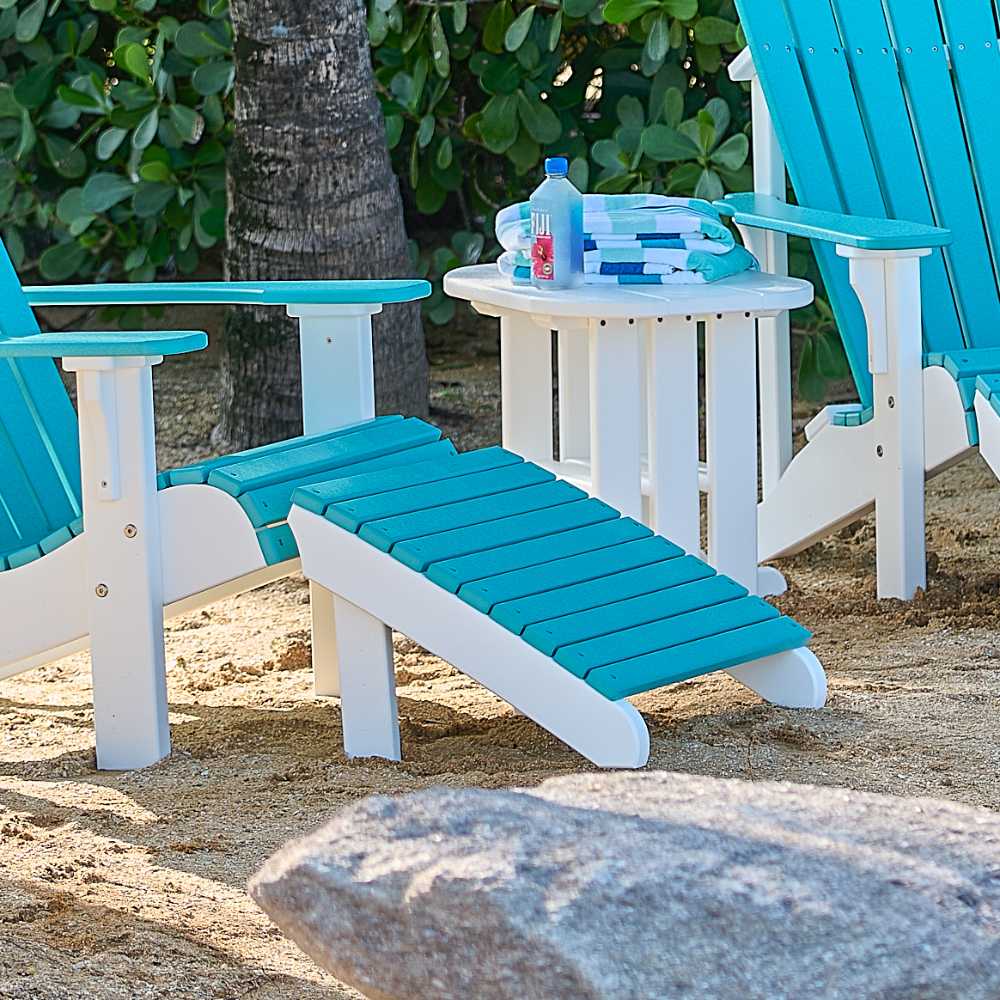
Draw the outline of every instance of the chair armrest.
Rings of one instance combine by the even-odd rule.
[[[36,333],[18,337],[0,338],[0,357],[45,357],[52,358],[75,357],[160,357],[188,353],[205,349],[208,339],[206,333],[195,331],[167,332],[127,332]]]
[[[275,281],[249,282],[131,283],[24,287],[31,306],[61,306],[202,304],[268,304],[272,305],[398,303],[418,300],[430,296],[431,286],[427,281],[416,279],[359,281]]]
[[[775,197],[749,193],[730,195],[714,204],[720,213],[732,217],[736,225],[769,230],[869,251],[888,251],[922,249],[944,246],[952,242],[951,230],[906,221],[860,217],[811,209],[785,203]]]

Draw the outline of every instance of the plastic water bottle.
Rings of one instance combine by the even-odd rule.
[[[566,289],[581,286],[584,280],[583,253],[583,196],[568,178],[568,160],[563,157],[552,157],[545,160],[546,179],[530,197],[532,245],[531,282],[537,288],[543,290]]]

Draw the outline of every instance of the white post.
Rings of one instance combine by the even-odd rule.
[[[119,770],[145,767],[170,754],[164,645],[160,523],[157,493],[151,367],[163,358],[65,358],[64,369],[77,373],[82,475],[97,761],[99,769]]]
[[[345,752],[352,757],[376,756],[399,761],[401,755],[391,630],[379,620],[348,601],[340,599],[338,603],[337,626],[341,644],[341,682],[342,718]]]
[[[590,319],[590,354],[591,460],[592,488],[595,495],[628,516],[642,521],[641,445],[642,419],[640,387],[642,368],[639,332],[635,319]]]
[[[532,461],[551,462],[553,455],[553,383],[551,330],[534,322],[529,316],[515,313],[501,315],[501,413],[503,446]]]
[[[755,321],[750,314],[738,313],[721,315],[708,319],[706,326],[706,391],[707,459],[709,483],[708,510],[709,561],[719,572],[727,574],[754,593],[758,592],[757,502],[757,380],[747,374],[756,371],[756,340]]]
[[[869,368],[873,376],[875,453],[872,457],[875,473],[877,588],[878,597],[911,600],[918,589],[926,587],[925,516],[925,461],[920,258],[930,252],[926,250],[892,251],[866,251],[838,246],[839,255],[849,258],[851,282],[865,311],[869,340]]]
[[[382,311],[381,304],[294,304],[287,307],[289,315],[299,319],[304,434],[311,435],[373,418],[375,413],[373,350],[371,316]],[[337,629],[338,597],[318,584],[310,581],[310,601],[312,624],[312,652],[315,695],[336,696],[340,694]]]
[[[773,318],[761,318],[758,322],[759,358],[761,461],[763,496],[767,497],[774,489],[792,458],[792,408],[790,322],[789,314],[785,312]],[[786,171],[780,145],[759,79],[754,75],[751,88],[753,131],[754,192],[786,200]],[[771,274],[788,275],[787,236],[781,233],[756,231],[747,246],[757,256],[763,269]]]
[[[589,461],[590,453],[589,355],[589,344],[585,328],[576,327],[558,330],[558,379],[560,460]]]
[[[699,422],[697,322],[691,317],[668,318],[646,321],[646,361],[648,408],[649,474],[652,512],[651,527],[691,553],[700,553]]]

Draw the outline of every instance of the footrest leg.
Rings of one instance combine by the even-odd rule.
[[[352,757],[376,756],[399,761],[401,753],[391,631],[383,622],[347,601],[338,598],[336,602],[336,627],[345,752]]]
[[[311,633],[312,641],[312,658],[314,678],[314,692],[317,697],[336,697],[340,695],[339,657],[337,647],[336,609],[337,599],[334,594],[314,581],[310,581],[310,603],[312,623]]]
[[[802,648],[767,657],[727,670],[732,677],[774,705],[791,708],[820,708],[826,703],[827,685],[825,672],[820,662],[808,648]]]

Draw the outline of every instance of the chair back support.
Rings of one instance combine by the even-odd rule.
[[[0,359],[0,556],[34,544],[80,515],[80,471],[76,415],[54,363],[46,359]],[[15,337],[38,332],[37,324],[5,248],[0,243],[0,337]]]
[[[996,268],[1000,243],[1000,136],[991,102],[1000,96],[1000,46],[993,0],[735,0],[799,202],[812,208],[936,225],[953,230],[954,245],[923,260],[922,267],[925,351],[1000,346],[1000,302]],[[871,406],[871,379],[867,369],[867,339],[863,314],[848,282],[848,265],[828,243],[814,245],[862,403]]]

